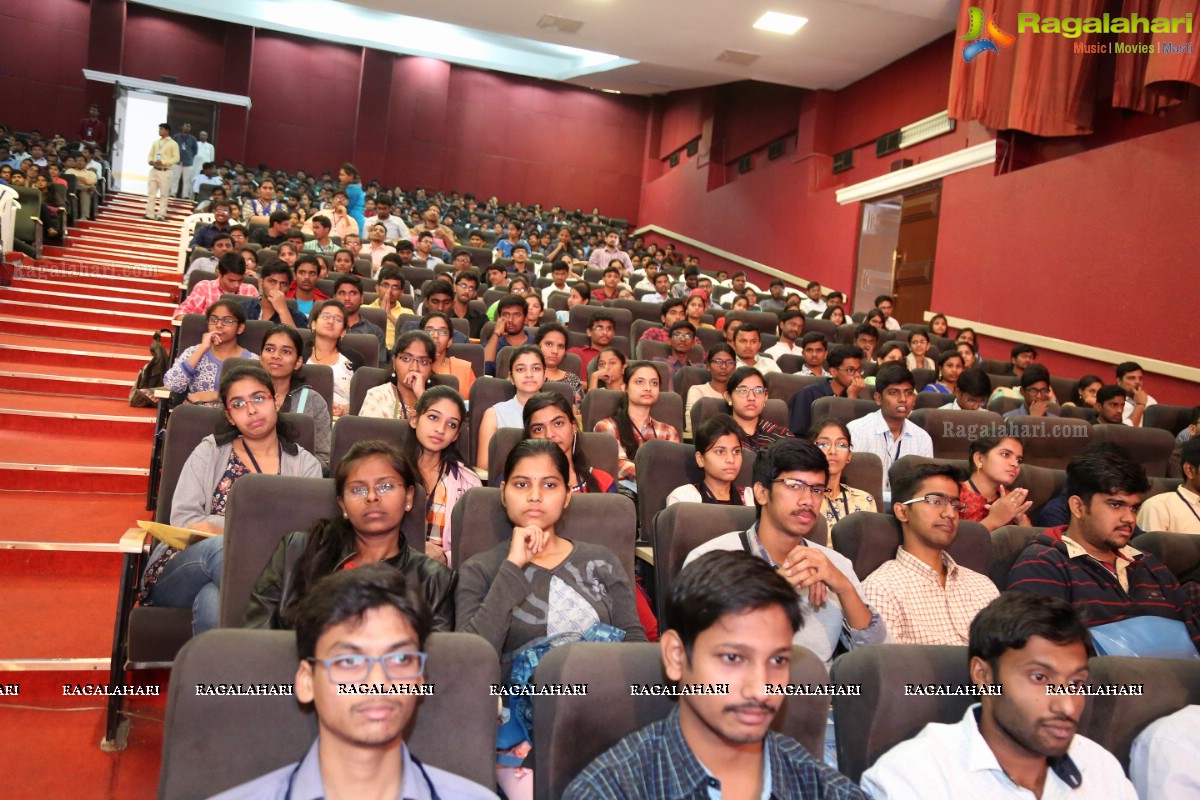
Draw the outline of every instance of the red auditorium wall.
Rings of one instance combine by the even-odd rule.
[[[62,132],[65,137],[77,129],[87,110],[85,80],[82,73],[88,52],[89,6],[87,0],[5,0],[0,6],[0,29],[5,37],[0,52],[0,83],[3,99],[0,109],[0,121],[17,131],[39,126],[44,133]]]

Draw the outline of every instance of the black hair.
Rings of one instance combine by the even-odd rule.
[[[366,613],[374,609],[388,607],[396,609],[414,629],[418,639],[417,648],[423,650],[432,626],[432,614],[419,581],[410,579],[404,572],[383,564],[373,564],[350,570],[340,570],[326,576],[315,583],[295,609],[296,649],[301,661],[315,657],[317,640],[329,629],[343,622],[361,620]]]
[[[734,371],[728,380],[726,387],[727,393],[732,394],[735,389],[743,382],[750,377],[758,377],[765,387],[766,381],[761,371],[754,367],[744,366],[739,366]]]
[[[956,387],[962,393],[976,397],[989,398],[992,391],[991,380],[987,373],[980,367],[966,368],[960,375]]]
[[[736,353],[730,345],[723,341],[712,346],[706,353],[705,362],[708,363],[719,353],[724,353],[730,356],[736,363],[737,359]]]
[[[813,443],[802,439],[789,437],[777,440],[764,449],[758,452],[753,471],[753,481],[755,485],[761,484],[769,493],[773,483],[782,473],[794,471],[807,472],[820,472],[828,480],[828,461],[824,453]]]
[[[823,333],[814,331],[804,334],[801,340],[802,347],[815,343],[819,343],[824,347],[828,347],[828,342],[827,338]]]
[[[761,334],[758,327],[753,323],[745,320],[737,329],[734,337],[736,342],[737,336],[743,333],[755,333],[761,340]]]
[[[430,281],[424,292],[424,299],[427,300],[433,296],[447,296],[453,298],[455,293],[453,286],[443,280],[438,279]]]
[[[1180,459],[1181,465],[1189,465],[1196,469],[1200,469],[1200,438],[1194,437],[1183,444],[1180,450]]]
[[[919,336],[924,337],[928,343],[931,339],[931,333],[926,329],[922,328],[920,329],[910,330],[907,337],[907,342],[911,345],[913,338]]]
[[[605,311],[592,314],[588,323],[588,329],[592,328],[596,322],[607,322],[613,325],[615,330],[616,321],[612,314]]]
[[[1187,416],[1187,425],[1195,425],[1200,424],[1200,405],[1192,407]]]
[[[268,218],[269,222],[269,226],[274,226],[281,222],[290,222],[290,212],[283,210],[278,210],[271,213]]]
[[[359,293],[363,293],[363,283],[361,277],[355,274],[343,274],[336,279],[333,285],[333,290],[335,294],[341,286],[349,284],[356,288]]]
[[[673,335],[678,330],[686,330],[691,332],[694,338],[697,331],[695,326],[685,319],[684,320],[680,320],[672,324],[668,331],[668,335]]]
[[[459,272],[454,277],[455,284],[464,279],[468,279],[473,281],[477,285],[477,288],[481,281],[480,273],[475,268],[471,268]]]
[[[532,438],[530,428],[533,415],[547,408],[555,408],[565,415],[569,424],[576,430],[572,446],[571,458],[576,474],[583,482],[587,493],[598,493],[602,491],[587,460],[585,452],[580,444],[581,433],[576,422],[572,403],[563,395],[557,392],[545,391],[536,394],[524,403],[523,413],[524,437]]]
[[[307,533],[303,552],[293,571],[294,592],[286,607],[280,609],[280,618],[285,628],[295,625],[291,620],[298,619],[299,608],[310,591],[322,578],[337,571],[347,549],[352,548],[356,534],[347,517],[340,516],[315,521]],[[336,496],[343,499],[351,470],[361,461],[374,456],[383,456],[400,477],[405,491],[419,484],[419,474],[411,459],[396,445],[382,440],[359,440],[351,446],[334,471]],[[396,531],[400,546],[406,547],[402,531]]]
[[[1036,359],[1038,354],[1036,349],[1032,345],[1020,343],[1016,345],[1011,349],[1010,358],[1014,359],[1018,356],[1024,354],[1031,354]]]
[[[868,324],[864,320],[864,323],[857,326],[853,332],[855,340],[860,336],[867,335],[874,339],[878,342],[879,336],[879,331],[875,327]]]
[[[973,473],[977,468],[974,461],[974,455],[981,455],[985,456],[1001,444],[1005,440],[1010,439],[1024,445],[1019,437],[1000,430],[994,435],[982,435],[975,439],[970,446],[968,454],[968,469]]]
[[[432,338],[423,330],[405,330],[396,336],[391,354],[393,359],[405,351],[415,342],[420,342],[431,359],[436,359],[436,345]]]
[[[1087,506],[1095,494],[1114,494],[1119,493],[1144,494],[1149,490],[1150,484],[1144,469],[1127,450],[1118,446],[1107,448],[1088,449],[1072,458],[1067,466],[1066,492],[1068,496],[1078,496]]]
[[[1122,398],[1123,400],[1128,398],[1126,391],[1119,386],[1115,385],[1104,385],[1097,391],[1096,400],[1097,406],[1105,402],[1116,397]]]
[[[713,447],[720,438],[729,435],[735,436],[740,447],[744,435],[740,427],[730,415],[722,413],[714,416],[709,419],[696,430],[694,441],[696,454],[704,454]]]
[[[1082,391],[1087,387],[1097,383],[1104,385],[1103,379],[1098,376],[1089,374],[1081,377],[1075,385],[1072,391],[1071,402],[1078,406],[1084,406],[1084,402],[1082,396]]]
[[[660,377],[657,366],[652,362],[644,360],[628,361],[622,374],[626,389],[619,400],[613,415],[617,430],[617,437],[629,460],[633,461],[639,447],[639,441],[632,421],[629,415],[629,399],[628,392],[634,374],[641,369],[648,368],[654,371],[656,380]]]
[[[913,374],[903,362],[888,362],[881,365],[876,373],[875,392],[882,395],[886,389],[891,386],[906,383],[915,386]]]
[[[807,440],[814,442],[818,438],[822,430],[828,427],[833,426],[837,427],[848,442],[852,441],[852,437],[846,424],[842,419],[832,416],[825,416],[815,421],[810,428],[807,434]]]
[[[578,281],[578,282],[571,284],[569,291],[573,290],[583,298],[585,304],[590,304],[591,294],[592,290],[590,284],[585,281]]]
[[[539,362],[545,369],[545,359],[543,354],[538,346],[533,344],[525,344],[512,349],[512,354],[509,361],[510,367],[509,381],[514,383],[513,378],[512,365],[514,365],[519,357],[530,354],[536,355]]]
[[[293,270],[286,262],[281,259],[276,258],[261,267],[259,271],[260,281],[265,279],[273,275],[281,274],[286,276],[289,282],[293,279]]]
[[[792,319],[798,318],[803,320],[805,317],[804,313],[796,309],[791,309],[783,312],[777,317],[780,324],[791,320]]]
[[[547,439],[525,439],[517,444],[509,453],[505,461],[503,474],[510,477],[515,470],[517,464],[524,458],[546,455],[550,457],[556,470],[560,475],[565,485],[569,485],[570,465],[566,456],[558,445]]]
[[[906,502],[916,496],[917,488],[926,480],[933,477],[947,477],[954,481],[956,486],[955,500],[957,497],[957,492],[964,478],[961,470],[956,466],[945,463],[920,463],[912,466],[908,469],[901,472],[893,479],[891,489],[892,493],[891,498],[893,504]]]
[[[503,297],[497,302],[496,311],[497,318],[505,310],[511,308],[519,308],[524,315],[527,311],[523,297],[513,294],[508,294]]]
[[[722,617],[777,606],[785,612],[794,634],[801,628],[803,621],[795,589],[762,559],[739,550],[709,552],[698,558],[683,569],[672,584],[666,606],[665,625],[678,635],[690,661],[695,641],[699,635],[719,622]]]
[[[947,333],[949,333],[949,328],[947,316],[943,314],[939,313],[932,316],[929,321],[929,329],[932,334],[933,328],[933,322],[939,319],[946,323],[947,327]]]
[[[298,270],[301,265],[310,264],[316,267],[319,274],[321,265],[315,254],[309,253],[303,253],[298,255],[293,265],[293,269]]]
[[[223,307],[229,309],[230,313],[237,321],[238,325],[244,325],[247,320],[245,310],[241,303],[231,300],[218,299],[209,305],[204,313],[206,323],[218,307]]]
[[[233,383],[245,379],[255,380],[260,384],[273,396],[275,391],[273,379],[259,363],[237,365],[223,371],[218,390],[221,406],[226,407],[228,393]],[[296,432],[284,420],[282,414],[277,414],[276,433],[284,450],[293,456],[298,451],[295,442],[297,438]],[[224,416],[214,432],[218,446],[228,444],[241,435],[239,430]]]
[[[1090,632],[1073,605],[1065,600],[1045,594],[1020,591],[1007,591],[1002,593],[976,615],[969,628],[968,659],[979,657],[992,667],[995,682],[999,683],[998,666],[1001,657],[1006,651],[1023,649],[1032,637],[1038,636],[1058,645],[1080,643],[1090,651],[1092,643]]]
[[[547,335],[554,333],[558,333],[562,335],[565,343],[569,344],[570,339],[569,334],[565,326],[556,321],[551,321],[543,324],[538,327],[535,334],[535,344],[540,345]]]
[[[311,224],[321,224],[323,227],[331,229],[332,228],[332,224],[329,218],[322,214],[317,214],[311,218]]]
[[[663,302],[660,307],[660,318],[665,317],[668,312],[677,307],[683,308],[686,302],[681,298],[670,298]]]
[[[957,358],[962,360],[961,354],[955,349],[940,353],[937,360],[937,364],[939,371],[939,378],[942,369],[947,361],[953,358]]]
[[[890,295],[884,294],[876,297],[873,304],[876,309],[884,302],[890,302],[894,304],[894,298]]]
[[[1020,378],[1020,388],[1025,389],[1031,386],[1035,383],[1042,382],[1050,383],[1050,375],[1048,370],[1042,365],[1038,363],[1031,363],[1024,371]]]
[[[1128,361],[1117,364],[1116,371],[1116,378],[1119,380],[1125,377],[1126,374],[1135,371],[1144,371],[1142,367],[1136,362]]]
[[[840,367],[847,360],[863,360],[863,354],[861,349],[852,345],[836,344],[828,352],[826,360],[829,367],[836,369]]]
[[[227,232],[220,232],[213,236],[210,245],[210,250],[213,249],[211,245],[215,245],[218,241],[223,241],[227,240],[232,242],[232,236]]]
[[[377,285],[385,280],[396,280],[400,282],[403,289],[406,282],[400,267],[390,263],[386,263],[382,265],[378,274]]]
[[[246,267],[244,259],[240,253],[235,251],[231,251],[221,256],[218,262],[217,269],[218,275],[225,274],[231,274],[244,276],[246,272]]]
[[[453,442],[441,451],[441,463],[444,467],[449,464],[456,469],[469,469],[459,449],[459,444],[463,437],[468,418],[466,405],[461,395],[453,387],[442,385],[432,385],[424,391],[418,399],[413,414],[414,419],[424,415],[438,400],[450,400],[456,405],[460,416],[458,436]],[[414,433],[404,440],[406,454],[413,462],[417,465],[422,448]]]

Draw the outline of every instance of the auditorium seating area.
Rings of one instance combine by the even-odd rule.
[[[6,255],[0,299],[0,388],[9,481],[0,508],[27,534],[2,559],[15,584],[1,591],[22,623],[0,658],[77,683],[86,679],[53,663],[89,653],[87,680],[116,687],[169,686],[160,701],[110,695],[86,733],[124,758],[141,777],[114,781],[110,796],[205,797],[300,759],[317,731],[291,696],[203,699],[190,690],[197,684],[291,683],[297,669],[293,634],[240,629],[255,583],[285,536],[340,514],[334,478],[354,443],[379,440],[410,448],[416,423],[361,415],[369,391],[397,384],[396,365],[371,333],[348,334],[337,347],[361,363],[347,383],[348,414],[333,421],[325,478],[247,474],[227,493],[218,629],[193,637],[191,609],[152,606],[137,600],[157,540],[134,525],[138,519],[170,524],[172,503],[190,457],[228,414],[160,388],[151,407],[128,407],[127,395],[154,332],[159,330],[170,363],[211,336],[207,312],[170,322],[175,306],[218,272],[179,270],[214,252],[189,246],[195,230],[214,218],[176,200],[165,223],[138,219],[139,198],[101,190],[94,219],[81,218],[69,189],[63,199],[64,242]],[[625,445],[596,426],[629,408],[631,389],[588,389],[578,403],[570,381],[546,380],[543,389],[560,395],[575,409],[576,445],[592,468],[617,477],[623,459],[634,463],[637,475],[618,491],[577,494],[566,513],[566,537],[612,550],[664,632],[666,600],[689,552],[718,536],[756,524],[751,506],[666,502],[674,489],[704,481],[693,432],[733,407],[726,399],[704,397],[684,420],[689,389],[716,380],[704,362],[734,322],[754,324],[763,351],[783,341],[782,312],[730,309],[741,291],[738,276],[703,267],[689,277],[684,248],[662,248],[630,232],[630,221],[538,204],[525,206],[448,191],[387,189],[367,182],[368,212],[384,196],[410,228],[426,225],[430,205],[454,235],[434,267],[424,258],[405,262],[395,332],[428,323],[426,300],[434,283],[513,264],[493,252],[512,220],[531,245],[537,294],[550,287],[558,230],[567,230],[578,278],[599,289],[604,270],[588,263],[613,228],[636,270],[622,277],[623,298],[576,305],[564,291],[545,294],[546,320],[561,312],[570,348],[595,348],[591,324],[598,314],[614,322],[610,344],[629,362],[651,361],[660,385],[649,416],[683,434],[679,442],[650,437],[626,460]],[[1052,375],[1051,416],[1003,415],[1028,408],[1008,358],[979,359],[995,390],[978,411],[944,408],[957,394],[932,391],[940,371],[913,369],[914,406],[908,418],[932,440],[932,457],[906,455],[887,465],[871,452],[856,452],[842,479],[873,497],[880,513],[859,511],[829,526],[821,515],[808,538],[847,558],[861,581],[894,556],[903,539],[883,489],[920,464],[951,464],[968,474],[970,444],[983,433],[1020,432],[1025,460],[1010,489],[1028,490],[1031,519],[1064,491],[1069,461],[1099,441],[1124,447],[1151,480],[1146,499],[1183,486],[1178,436],[1197,421],[1192,406],[1149,406],[1141,426],[1103,423],[1093,407],[1063,405],[1077,389],[1078,376]],[[772,725],[855,781],[885,752],[932,722],[957,722],[968,698],[907,697],[898,690],[905,684],[970,684],[965,647],[886,644],[838,652],[830,673],[810,650],[794,648],[791,682],[862,686],[861,696],[789,698]],[[585,766],[624,736],[671,713],[672,700],[629,700],[628,685],[663,681],[657,644],[580,642],[553,649],[536,668],[539,684],[589,684],[588,697],[539,698],[533,703],[535,797],[556,799]],[[437,684],[406,740],[422,761],[494,788],[495,700],[487,694],[507,667],[478,635],[440,631],[428,641],[426,674]],[[503,425],[488,440],[481,431],[485,412],[517,396],[511,348],[499,350],[488,373],[486,349],[497,322],[488,321],[477,338],[450,345],[448,355],[470,363],[473,378],[459,440],[468,467],[480,467],[481,444],[490,466],[452,508],[453,570],[513,535],[500,490],[501,466],[525,434]],[[1078,732],[1108,747],[1127,769],[1132,739],[1153,720],[1200,701],[1200,674],[1193,662],[1096,656],[1088,663],[1095,681],[1163,686],[1152,698],[1096,699]],[[649,266],[669,272],[678,297],[688,299],[698,273],[715,287],[685,367],[670,363],[673,344],[641,338],[663,324],[667,305],[643,301],[639,285]],[[994,531],[963,520],[948,554],[1004,591],[1016,559],[1042,527],[1006,525]],[[304,242],[314,238],[301,228],[334,187],[329,178],[243,170],[221,167],[229,195],[249,198],[260,180],[271,177]],[[786,428],[796,394],[825,380],[805,372],[798,342],[764,378],[762,419]],[[1144,530],[1131,545],[1160,559],[1182,585],[1200,581],[1200,549],[1186,532]],[[351,273],[338,272],[330,255],[317,288],[328,296],[345,273],[361,279],[364,319],[386,329],[375,264],[354,252]],[[868,389],[857,397],[819,398],[810,416],[852,423],[882,409]],[[952,334],[915,321],[878,333],[878,343],[899,342],[904,357],[910,330],[926,331],[933,360],[957,346]],[[815,313],[804,316],[803,332],[824,333],[830,347],[854,344],[864,313],[839,326]],[[333,409],[339,377],[329,365],[307,363],[298,376]],[[226,360],[224,371],[259,359],[272,322],[248,320],[236,340],[254,358]],[[318,434],[309,413],[283,413],[297,444],[311,453]],[[400,535],[412,551],[427,552],[426,520],[416,510],[405,517]],[[478,281],[479,293],[466,306],[480,315],[510,291]],[[598,361],[570,352],[560,367],[586,384]],[[747,443],[734,487],[752,486],[756,455]],[[258,269],[286,257],[285,249],[250,245]],[[433,374],[428,385],[461,389],[456,376]],[[866,353],[862,375],[873,380],[883,365]],[[450,314],[455,332],[469,334],[466,315]],[[788,309],[799,305],[802,286],[788,286]],[[411,508],[427,509],[424,489],[417,485]],[[35,676],[21,696],[52,687]],[[300,340],[311,350],[316,335],[301,329]],[[471,272],[454,263],[466,255]]]

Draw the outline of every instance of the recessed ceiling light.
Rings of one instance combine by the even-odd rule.
[[[600,91],[604,93],[617,94],[621,94],[621,90],[609,89],[601,89]]]
[[[793,35],[809,21],[805,18],[776,12],[766,12],[754,23],[753,28],[789,35]]]

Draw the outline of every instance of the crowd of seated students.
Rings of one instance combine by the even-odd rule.
[[[661,627],[664,671],[672,681],[713,675],[696,654],[723,647],[705,637],[710,628],[747,633],[744,658],[768,657],[770,636],[808,648],[828,665],[840,650],[890,642],[966,645],[973,675],[983,682],[1016,680],[1022,663],[1050,648],[1058,674],[1071,678],[1105,624],[1155,617],[1181,624],[1194,650],[1200,631],[1188,594],[1157,558],[1129,547],[1147,484],[1144,470],[1117,446],[1101,442],[1070,462],[1061,503],[1065,524],[1034,536],[1002,586],[954,561],[949,552],[963,522],[982,522],[986,529],[1028,524],[1032,503],[1018,481],[1024,446],[1019,434],[982,435],[970,445],[969,475],[945,464],[925,465],[895,476],[891,467],[904,456],[934,457],[932,439],[908,417],[918,405],[917,369],[938,371],[926,389],[953,400],[943,408],[973,412],[1004,396],[981,367],[973,330],[960,330],[953,349],[933,355],[934,339],[952,334],[940,314],[923,330],[900,333],[888,296],[839,344],[803,325],[840,307],[815,284],[801,299],[773,288],[761,303],[744,275],[726,276],[734,303],[776,313],[782,346],[764,353],[762,330],[752,323],[732,319],[699,365],[692,348],[716,299],[703,291],[698,267],[684,260],[683,282],[658,281],[676,262],[661,252],[620,251],[620,235],[574,239],[564,224],[545,244],[608,272],[601,289],[575,279],[574,264],[559,262],[539,287],[521,255],[543,241],[528,209],[516,210],[504,238],[514,264],[489,264],[487,284],[501,290],[492,321],[476,305],[481,279],[465,259],[413,300],[422,317],[401,331],[399,297],[414,290],[385,253],[378,278],[394,282],[379,298],[390,325],[376,333],[393,370],[388,383],[375,388],[386,416],[407,420],[413,431],[404,452],[383,443],[356,443],[334,473],[343,519],[318,521],[284,540],[256,586],[247,625],[293,628],[337,572],[384,561],[434,610],[432,628],[475,632],[490,641],[504,664],[558,632],[599,641],[642,641]],[[708,418],[693,435],[700,481],[673,487],[665,502],[757,506],[753,527],[719,536],[692,551],[668,593],[667,618],[655,621],[638,583],[612,551],[571,539],[568,510],[573,493],[620,493],[638,503],[637,452],[654,438],[678,443],[681,431],[652,413],[666,385],[657,366],[616,345],[617,319],[607,309],[590,312],[583,345],[559,321],[533,325],[553,294],[567,289],[567,308],[604,305],[646,280],[660,304],[659,327],[642,342],[668,342],[667,375],[707,366],[707,380],[690,385],[685,422],[699,399],[719,398],[728,413]],[[578,776],[568,797],[647,796],[685,796],[697,776],[715,787],[814,786],[819,797],[861,797],[861,790],[796,747],[765,732],[777,707],[758,698],[735,720],[701,701],[682,701],[671,718],[629,738]],[[1086,784],[1133,796],[1116,760],[1075,734],[1081,706],[1062,711],[1050,744],[1040,739],[1017,755],[996,740],[996,719],[1036,725],[1039,712],[1004,693],[979,705],[957,726],[930,726],[920,738],[941,743],[934,757],[948,786],[983,786],[986,779],[1032,790],[1074,778],[1056,770],[1068,752]],[[299,299],[312,304],[312,339],[298,358],[299,341],[274,329],[262,354],[274,394],[303,395],[290,377],[305,361],[335,367],[334,420],[349,412],[349,381],[357,365],[338,345],[363,302],[362,281],[337,278],[334,300],[315,298],[320,256],[305,254],[295,264],[315,268]],[[472,466],[499,473],[511,536],[452,569],[451,511],[481,483]],[[470,388],[448,351],[459,319],[467,322],[490,376],[506,365],[514,396],[482,411],[476,452],[461,456]],[[832,544],[808,538],[875,510],[878,490],[898,532],[895,557],[867,576]],[[1113,392],[1099,380],[1082,379],[1069,403],[1095,410],[1101,423],[1139,424],[1148,402],[1139,365],[1119,365]],[[498,782],[510,798],[532,794],[527,722],[506,705],[497,742]],[[616,475],[590,465],[580,445],[577,404],[589,391],[619,391],[616,411],[593,429],[616,440]],[[1200,445],[1180,442],[1184,485],[1141,511],[1187,532],[1189,511],[1200,530]],[[1030,347],[1013,349],[1008,372],[1017,382],[1014,417],[1056,413],[1049,375]],[[781,372],[777,356],[801,355],[800,375],[817,381],[790,396],[790,430],[764,418],[771,373]],[[872,797],[904,796],[915,776],[903,745],[864,776],[863,786]],[[409,230],[452,246],[458,217],[392,197],[386,208],[413,222]],[[875,400],[877,410],[848,422],[836,416],[814,420],[814,403],[825,397]],[[981,737],[1000,766],[983,779],[954,754],[967,736]],[[870,453],[884,465],[881,487],[855,487],[844,480],[849,463]],[[489,442],[500,428],[519,428],[524,438],[500,464],[488,464]],[[406,549],[399,527],[407,513],[421,514],[427,529],[425,553]],[[206,555],[197,593],[211,598],[220,572],[219,536]],[[724,746],[752,743],[756,768],[730,768]],[[732,727],[702,745],[695,732],[725,718]],[[756,450],[752,481],[739,485],[742,459]],[[1001,591],[1013,588],[1067,600],[1034,600]],[[568,351],[580,357],[581,375],[561,366]],[[436,383],[437,374],[456,375],[461,393]],[[425,488],[426,508],[412,509],[415,482]],[[574,397],[542,390],[562,379]],[[1103,602],[1104,592],[1125,594],[1118,608]],[[201,480],[191,496],[217,494]],[[1195,412],[1181,438],[1200,425]],[[209,309],[215,330],[225,322]]]

